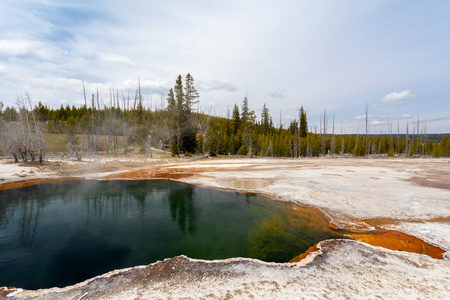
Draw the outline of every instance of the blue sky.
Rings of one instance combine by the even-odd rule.
[[[317,127],[325,109],[329,118],[327,127],[330,132],[334,113],[337,132],[354,133],[364,131],[365,102],[369,105],[370,132],[386,133],[390,121],[395,132],[400,121],[400,132],[405,132],[407,121],[412,131],[419,115],[421,129],[426,127],[428,133],[450,132],[450,1],[201,1],[81,1],[23,0],[0,2],[0,101],[12,106],[17,96],[29,91],[35,103],[40,101],[53,107],[83,104],[82,78],[90,95],[98,89],[105,102],[109,103],[110,88],[134,95],[139,76],[147,105],[161,107],[161,93],[164,99],[178,74],[192,74],[200,94],[200,110],[223,116],[237,103],[239,107],[247,94],[250,108],[259,116],[265,102],[276,125],[280,122],[280,114],[285,127],[297,115],[301,104],[306,110],[310,127]]]

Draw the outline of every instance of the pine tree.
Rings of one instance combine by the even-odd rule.
[[[239,129],[241,121],[240,117],[239,108],[237,105],[238,104],[235,104],[233,109],[232,114],[231,129],[233,134],[236,134]]]
[[[254,127],[256,120],[256,116],[254,111],[249,111],[247,97],[245,97],[242,106],[240,127],[242,134],[242,138],[243,144],[239,150],[237,154],[242,154],[248,150],[248,156],[251,157],[253,156],[253,141]]]
[[[168,101],[167,111],[172,113],[172,115],[174,115],[176,110],[176,104],[174,95],[173,88],[171,88],[167,96],[167,103]]]
[[[198,98],[199,98],[199,94],[197,90],[195,89],[194,84],[194,78],[188,73],[185,78],[185,98],[186,108],[188,111],[192,111],[192,107],[193,105],[198,103],[197,97]]]
[[[357,139],[354,151],[353,155],[354,154],[356,156],[363,156],[367,153],[366,152],[365,142],[364,142],[362,137],[361,137]]]
[[[306,138],[307,134],[307,127],[308,129],[307,118],[306,113],[302,105],[299,112],[299,120],[300,132],[299,130],[300,137],[305,138]]]
[[[291,121],[289,126],[288,129],[292,135],[296,135],[298,132],[298,127],[299,129],[298,125],[299,125],[297,121],[295,120],[297,119],[295,119]]]
[[[167,98],[168,102],[167,110],[172,126],[172,135],[171,142],[173,154],[188,153],[193,153],[197,147],[196,128],[191,115],[191,106],[199,96],[198,92],[193,85],[193,78],[189,73],[186,77],[187,83],[185,89],[183,86],[182,76],[178,74],[174,88],[170,90]]]
[[[444,135],[441,140],[440,143],[441,152],[441,156],[446,157],[448,157],[450,154],[450,143],[449,138],[445,135]]]
[[[241,112],[241,123],[244,124],[248,121],[249,114],[248,101],[247,97],[245,97],[243,101]]]
[[[172,148],[174,151],[176,147],[176,154],[180,154],[182,149],[182,134],[181,130],[184,122],[184,93],[183,89],[182,76],[178,75],[174,86],[175,100],[176,113],[175,114],[175,136],[172,142]]]
[[[167,126],[169,129],[168,128],[168,133],[169,141],[171,144],[172,151],[176,150],[174,154],[178,154],[178,150],[176,142],[173,139],[175,131],[176,133],[177,128],[176,115],[177,113],[175,97],[174,95],[173,88],[171,88],[167,96],[167,107],[166,109],[167,113],[167,117],[166,121],[168,122]]]
[[[178,125],[181,125],[181,120],[183,116],[183,110],[185,110],[185,96],[183,88],[182,76],[178,74],[178,76],[175,83],[174,90],[175,95],[175,99],[177,114],[177,119]]]
[[[267,109],[265,102],[261,113],[261,123],[263,134],[269,134],[271,129],[271,119],[270,117],[268,107]]]

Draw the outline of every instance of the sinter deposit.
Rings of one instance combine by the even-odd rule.
[[[4,289],[2,294],[10,299],[25,299],[29,298],[50,299],[68,298],[77,299],[121,299],[150,298],[154,299],[179,298],[197,299],[202,298],[222,299],[235,297],[241,299],[266,298],[369,299],[375,298],[394,299],[424,298],[437,299],[446,299],[450,298],[449,224],[450,208],[450,163],[448,159],[212,159],[190,161],[181,159],[161,160],[121,157],[123,158],[95,159],[88,163],[49,161],[42,167],[25,167],[1,162],[1,179],[6,182],[48,177],[77,176],[96,178],[123,179],[169,178],[205,187],[263,193],[281,200],[287,200],[318,208],[325,212],[335,226],[348,229],[371,230],[374,226],[399,231],[419,238],[446,251],[443,259],[435,259],[426,255],[388,249],[350,240],[330,240],[319,243],[316,250],[299,262],[278,264],[238,258],[218,261],[194,260],[181,256],[146,266],[114,271],[67,288],[32,291]],[[367,220],[391,220],[375,225],[370,225],[362,221]]]

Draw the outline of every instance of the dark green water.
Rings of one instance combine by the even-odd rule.
[[[12,286],[32,289],[71,285],[115,269],[146,264],[183,254],[191,258],[216,259],[235,257],[248,257],[277,262],[285,262],[300,254],[318,241],[337,236],[330,230],[322,230],[315,227],[328,226],[326,220],[318,220],[313,216],[306,220],[297,213],[292,216],[292,204],[273,201],[263,195],[228,192],[201,188],[186,184],[166,180],[146,181],[108,181],[80,180],[41,184],[29,187],[0,191],[0,286]]]

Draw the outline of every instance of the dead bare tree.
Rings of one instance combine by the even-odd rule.
[[[420,147],[419,132],[420,128],[419,121],[419,113],[417,116],[417,121],[416,138],[416,142],[415,153],[420,154]]]
[[[428,155],[428,143],[427,126],[427,121],[425,117],[425,120],[423,130],[424,134],[424,138],[423,141],[424,139],[425,151],[425,155]]]
[[[410,151],[409,146],[409,127],[408,122],[407,120],[406,127],[406,143],[405,156],[408,157]]]
[[[85,105],[84,104],[85,112],[85,126],[82,138],[83,140],[81,144],[86,144],[87,146],[87,150],[88,154],[90,153],[89,138],[89,119],[88,114],[87,99],[85,86],[84,81],[82,78],[83,93]],[[80,151],[81,155],[83,152],[83,148],[81,148]]]
[[[359,138],[359,133],[360,121],[358,121],[358,123],[356,137],[354,150],[355,154],[357,149],[358,144],[358,140],[360,137]]]
[[[324,121],[323,128],[323,155],[325,158],[326,154],[326,135],[327,125],[326,110],[324,110],[324,114],[323,123]]]
[[[97,150],[94,142],[95,130],[95,121],[94,123],[95,115],[95,96],[96,95],[92,94],[91,105],[91,119],[90,123],[91,127],[90,134],[90,143],[92,151],[96,151]]]
[[[368,103],[366,100],[365,107],[365,131],[366,149],[366,156],[370,155],[369,154],[370,149],[368,142],[369,142],[368,137]]]
[[[152,133],[149,129],[149,135],[148,133],[147,139],[145,145],[145,147],[151,159],[152,157],[153,159],[153,155],[151,143],[151,135]]]
[[[332,158],[334,157],[335,145],[335,115],[333,112],[333,116],[332,133],[332,139],[331,152]]]
[[[391,120],[388,119],[388,125],[389,141],[389,153],[393,154],[394,150],[393,151],[393,146],[392,129],[392,124]]]
[[[98,87],[97,85],[96,99],[97,105],[97,109],[99,113],[97,114],[97,118],[96,137],[96,148],[98,152],[100,149],[101,131],[101,123],[102,125],[101,113],[100,113],[102,109],[100,102],[99,91],[98,92]]]
[[[398,124],[397,129],[398,129],[397,136],[397,152],[399,157],[400,155],[400,124],[399,119],[398,117],[398,122],[397,126]]]
[[[122,132],[123,138],[123,143],[124,153],[127,153],[128,149],[127,140],[127,108],[125,98],[122,91],[122,96],[123,106],[122,115],[123,133]],[[129,91],[128,93],[128,104],[129,102]]]
[[[33,119],[35,136],[33,137],[35,138],[37,142],[39,159],[39,163],[43,163],[43,158],[45,151],[44,142],[42,138],[42,134],[39,126],[36,120],[33,109],[31,97],[29,93],[25,93],[26,97],[30,106],[30,111]],[[34,143],[31,144],[34,146]],[[33,153],[34,153],[34,149],[33,148]],[[33,159],[34,157],[34,155],[33,154]],[[30,132],[31,134],[31,129]]]
[[[57,128],[53,126],[53,130],[59,134],[64,140],[66,142],[70,157],[71,156],[75,156],[78,162],[82,160],[82,141],[81,144],[79,140],[76,136],[74,132],[74,128],[71,126],[67,126],[65,130],[64,129],[60,130]]]
[[[10,153],[14,158],[15,162],[18,162],[20,157],[24,163],[30,158],[33,163],[36,159],[36,155],[37,153],[39,163],[42,163],[44,155],[45,149],[40,128],[33,111],[31,96],[27,93],[25,93],[25,97],[21,96],[17,96],[16,103],[18,110],[17,118],[15,121],[7,122],[2,122],[2,129],[0,137],[2,146],[6,153]],[[26,107],[27,102],[30,106],[31,109],[29,113]]]
[[[0,119],[0,139],[1,147],[5,154],[10,154],[13,156],[15,163],[19,162],[19,151],[22,145],[22,140],[20,132],[20,127],[18,122],[14,121],[7,122]]]
[[[266,155],[267,157],[271,156],[271,157],[275,156],[273,154],[273,144],[271,139],[269,142],[268,148],[267,146],[267,151]]]
[[[29,145],[30,138],[27,134],[26,128],[25,127],[28,120],[26,109],[23,105],[23,99],[21,96],[16,98],[16,104],[18,108],[18,124],[20,125],[20,129],[22,140],[22,144],[20,148],[18,150],[19,155],[22,157],[23,162],[27,162],[28,161],[28,157]]]

